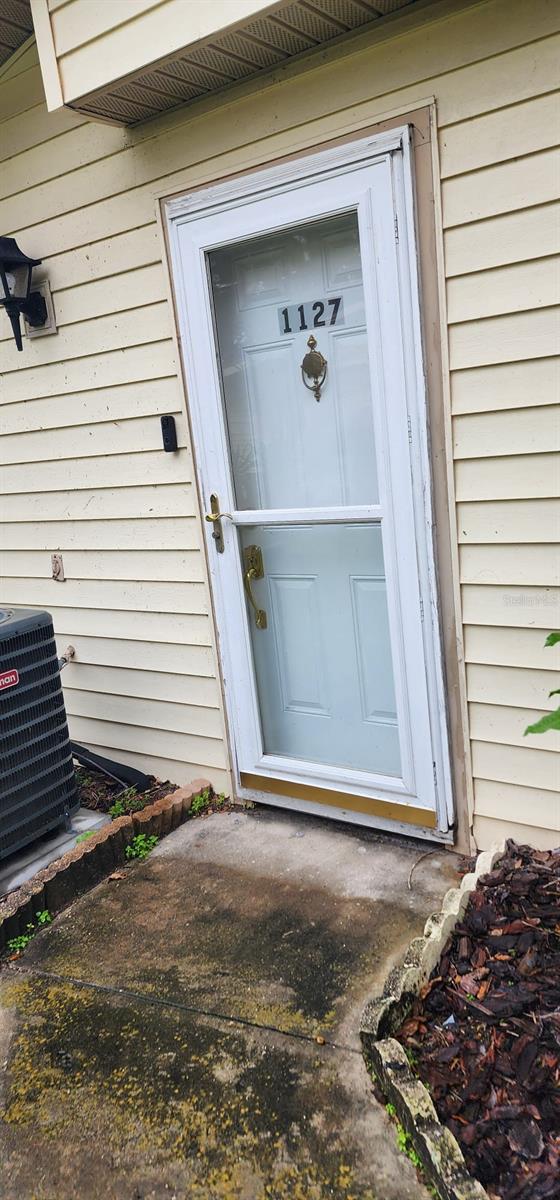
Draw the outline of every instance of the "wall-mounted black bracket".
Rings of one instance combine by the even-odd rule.
[[[33,328],[39,328],[45,325],[48,318],[47,306],[44,297],[40,291],[32,291],[24,305],[22,305],[22,312],[24,313],[27,323]]]
[[[174,416],[170,414],[165,414],[161,416],[162,439],[164,451],[171,452],[178,450],[176,425]]]

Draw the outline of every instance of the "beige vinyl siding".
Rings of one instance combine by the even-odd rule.
[[[367,36],[282,71],[128,131],[89,123],[64,112],[47,118],[38,101],[39,77],[35,66],[0,88],[0,110],[7,113],[9,175],[2,175],[1,226],[46,263],[60,329],[58,336],[34,341],[19,356],[0,322],[6,468],[5,599],[48,607],[54,614],[61,645],[74,641],[80,658],[62,676],[75,737],[180,781],[202,773],[226,787],[228,754],[224,743],[197,500],[162,266],[163,249],[156,224],[156,199],[353,133],[435,98],[439,131],[444,265],[447,289],[457,520],[474,781],[474,828],[479,845],[486,846],[507,833],[548,845],[558,841],[560,761],[550,739],[522,738],[527,719],[548,706],[546,682],[559,655],[541,648],[547,631],[557,623],[558,580],[554,401],[558,399],[558,326],[553,305],[558,300],[557,117],[558,6],[548,0],[488,0],[469,8],[443,4],[437,21],[424,9],[417,29],[410,15],[387,32]],[[175,412],[182,451],[174,458],[158,449],[158,413]],[[60,585],[49,579],[51,551],[63,550],[68,582]],[[16,155],[18,104],[25,114],[23,151]]]

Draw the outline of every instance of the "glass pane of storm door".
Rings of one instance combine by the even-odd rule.
[[[358,232],[356,213],[348,213],[213,251],[209,257],[224,405],[237,510],[298,509],[298,520],[277,526],[264,523],[238,529],[243,572],[252,561],[250,547],[259,547],[263,574],[250,579],[253,604],[266,613],[266,625],[257,623],[248,588],[247,607],[265,753],[378,774],[399,776],[401,768],[381,528],[368,522],[328,523],[328,508],[378,502],[373,413]],[[318,394],[304,383],[301,366],[311,333],[328,365]],[[305,522],[305,509],[325,508],[325,523]]]
[[[213,251],[209,258],[224,400],[237,509],[324,507],[375,503],[378,499],[374,432],[357,216],[352,212]],[[319,401],[303,383],[301,366],[311,334],[328,365]]]

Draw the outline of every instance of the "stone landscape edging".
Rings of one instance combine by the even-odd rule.
[[[381,995],[367,1003],[363,1013],[360,1034],[366,1056],[385,1096],[393,1104],[402,1127],[406,1131],[428,1177],[444,1200],[489,1200],[487,1191],[468,1171],[459,1143],[447,1127],[440,1121],[428,1090],[412,1071],[403,1047],[393,1035],[406,1018],[422,986],[429,978],[450,935],[464,914],[472,892],[482,876],[488,874],[505,851],[504,841],[499,847],[479,853],[473,871],[464,876],[459,887],[449,890],[444,897],[440,912],[429,917],[422,936],[411,942],[400,964],[390,972]]]
[[[100,881],[126,860],[126,848],[137,834],[154,835],[161,839],[188,819],[193,799],[212,786],[208,780],[197,779],[187,787],[179,788],[137,812],[114,819],[39,872],[7,898],[0,906],[0,955],[4,951],[11,939],[27,932],[27,925],[35,923],[37,913],[46,910],[53,915]]]

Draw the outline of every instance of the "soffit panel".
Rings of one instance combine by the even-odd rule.
[[[291,4],[284,1],[273,10],[248,20],[244,25],[214,36],[202,45],[187,47],[182,51],[121,82],[117,81],[73,101],[71,107],[90,115],[127,124],[138,123],[185,102],[189,102],[271,69],[344,35],[370,25],[399,10],[411,7],[417,0],[294,0]]]
[[[0,0],[0,66],[7,62],[12,55],[33,33],[33,27],[29,0]]]

